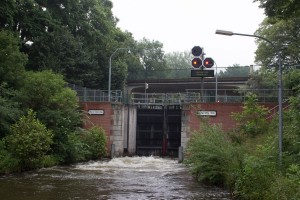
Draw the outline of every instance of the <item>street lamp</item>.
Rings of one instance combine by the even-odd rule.
[[[109,79],[108,83],[109,81],[108,86],[108,100],[110,103],[111,99],[111,69],[112,65],[111,67],[112,61],[112,57],[118,52],[116,51],[123,50],[128,50],[128,53],[130,53],[130,49],[128,48],[117,48],[111,55],[109,59]]]
[[[278,68],[279,66],[278,73],[278,96],[279,122],[279,131],[278,135],[279,143],[279,163],[281,166],[282,160],[282,148],[283,130],[283,124],[282,105],[282,91],[283,87],[282,80],[282,71],[281,56],[279,51],[274,44],[274,43],[267,39],[261,36],[255,35],[246,34],[236,33],[230,31],[220,30],[216,30],[216,34],[231,36],[234,35],[244,36],[253,37],[259,38],[271,44],[274,49],[275,50],[278,57]]]

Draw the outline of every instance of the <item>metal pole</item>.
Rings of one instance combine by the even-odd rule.
[[[115,156],[115,144],[111,144],[111,148],[110,157],[112,160]]]
[[[218,102],[218,73],[217,69],[218,71],[217,65],[216,63],[216,79],[215,77],[216,83],[216,95],[215,102]]]
[[[108,101],[111,102],[111,74],[112,62],[112,58],[114,55],[118,50],[122,50],[126,49],[129,50],[129,48],[117,48],[111,55],[109,59],[109,73],[108,88]]]
[[[282,92],[283,88],[282,77],[282,66],[281,55],[279,51],[274,44],[274,43],[267,39],[261,36],[256,35],[244,34],[238,33],[234,33],[230,31],[218,30],[217,29],[215,33],[218,34],[230,36],[235,35],[243,36],[254,37],[259,38],[267,42],[272,45],[273,49],[275,50],[278,57],[278,68],[279,66],[278,73],[278,98],[279,126],[278,130],[279,150],[279,163],[281,166],[282,162],[282,153],[283,149],[282,145],[283,135],[283,121],[282,100],[283,96]]]
[[[183,148],[181,145],[178,150],[178,162],[181,163],[182,163],[184,158],[183,152]]]

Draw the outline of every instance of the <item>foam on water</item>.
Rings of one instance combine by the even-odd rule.
[[[76,165],[77,170],[78,169],[85,170],[95,170],[108,171],[116,169],[118,170],[122,170],[131,171],[131,170],[138,171],[168,171],[173,170],[177,171],[181,169],[181,165],[180,163],[179,165],[177,160],[163,158],[151,156],[149,157],[122,157],[114,158],[107,162],[104,161],[92,162],[85,164],[80,164]]]

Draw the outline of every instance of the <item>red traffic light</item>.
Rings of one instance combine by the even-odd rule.
[[[194,68],[198,68],[202,66],[202,60],[199,58],[194,58],[192,61],[192,65]]]
[[[203,63],[204,67],[209,68],[211,68],[214,64],[214,60],[211,58],[208,57],[204,59]]]
[[[203,52],[203,49],[199,46],[194,46],[192,49],[192,54],[195,56],[201,56]]]

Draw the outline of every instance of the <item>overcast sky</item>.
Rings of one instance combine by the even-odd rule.
[[[251,37],[233,36],[224,36],[215,34],[216,29],[230,30],[237,33],[254,34],[265,17],[263,9],[258,8],[258,3],[253,3],[253,0],[112,0],[113,4],[113,15],[119,19],[118,26],[125,31],[131,32],[136,40],[140,40],[144,37],[150,40],[156,40],[163,43],[165,53],[176,51],[182,52],[187,50],[190,51],[193,46],[202,46],[207,57],[212,57],[219,67],[226,67],[234,64],[245,65],[250,65],[254,64],[254,53],[256,49],[255,39]]]

